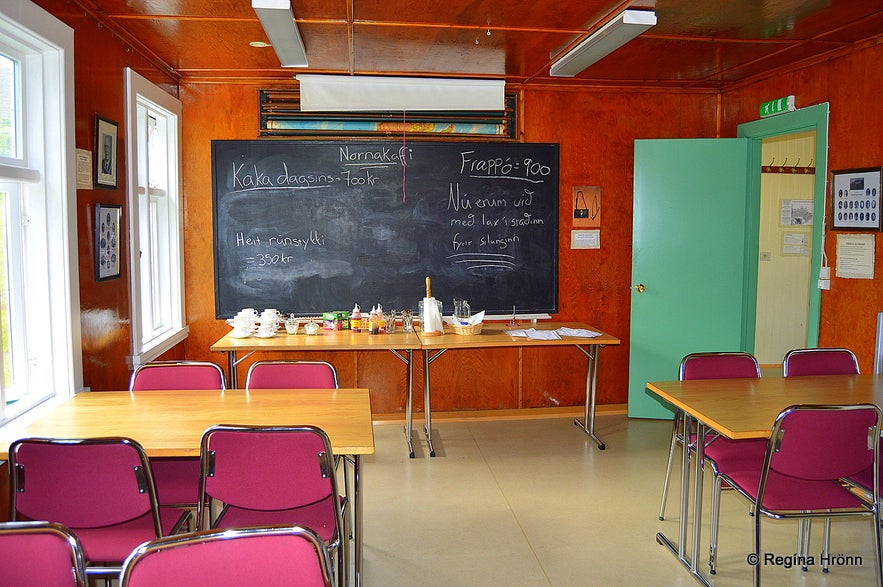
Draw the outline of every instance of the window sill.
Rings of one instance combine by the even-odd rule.
[[[185,325],[181,329],[171,330],[162,337],[155,340],[141,349],[141,353],[131,355],[127,357],[127,364],[133,369],[141,365],[152,361],[178,344],[187,338],[189,334],[189,327]]]

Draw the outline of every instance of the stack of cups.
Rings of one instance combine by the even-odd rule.
[[[277,309],[265,309],[260,316],[257,336],[262,337],[269,337],[274,336],[278,327],[281,316]]]
[[[232,322],[233,331],[232,335],[240,338],[249,336],[253,332],[255,321],[257,317],[257,312],[251,308],[245,308],[235,315]]]

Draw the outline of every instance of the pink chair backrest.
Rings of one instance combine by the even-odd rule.
[[[869,443],[869,433],[880,425],[880,409],[870,405],[842,407],[830,406],[819,407],[809,406],[797,406],[787,409],[777,420],[777,426],[774,430],[773,441],[777,441],[778,450],[771,454],[770,469],[788,476],[813,480],[832,480],[851,476],[874,464],[874,443]]]
[[[705,379],[742,378],[757,378],[761,376],[759,366],[755,357],[749,353],[735,352],[723,352],[719,353],[696,353],[688,355],[682,360],[680,368],[680,380]]]
[[[332,365],[326,362],[292,361],[272,361],[255,363],[249,369],[246,382],[246,389],[307,389],[311,388],[332,389],[339,387],[336,371]]]
[[[799,376],[855,374],[859,374],[859,368],[856,357],[850,350],[843,348],[815,348],[813,349],[797,349],[786,353],[784,361],[784,373],[786,377]]]
[[[324,432],[315,427],[257,428],[215,426],[209,429],[203,437],[201,457],[204,462],[204,478],[206,494],[218,500],[238,507],[263,511],[289,509],[320,501],[335,495],[331,477],[334,470],[330,442]]]
[[[221,587],[247,585],[260,585],[266,587],[329,587],[331,583],[327,552],[323,543],[312,531],[296,526],[284,528],[275,527],[202,532],[157,540],[138,548],[128,560],[122,574],[121,587],[154,587],[162,585],[195,585]]]
[[[149,465],[141,447],[129,439],[91,439],[87,441],[63,441],[44,439],[21,439],[10,445],[10,466],[13,477],[11,490],[13,515],[36,520],[49,520],[63,524],[73,530],[110,525],[139,517],[152,510],[153,483]]]
[[[201,362],[179,362],[163,363],[162,362],[145,364],[136,369],[131,378],[130,391],[179,389],[196,390],[225,390],[225,380],[222,369],[213,363]]]
[[[60,587],[70,586],[86,587],[85,564],[79,542],[69,530],[60,524],[44,522],[12,522],[0,524],[0,583],[7,585],[34,585]]]

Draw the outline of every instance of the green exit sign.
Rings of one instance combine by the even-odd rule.
[[[759,110],[761,118],[796,110],[795,103],[795,98],[794,94],[789,96],[765,102],[761,104]]]

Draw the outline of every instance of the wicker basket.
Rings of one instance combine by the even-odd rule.
[[[481,333],[483,323],[479,323],[472,325],[459,325],[449,324],[453,330],[455,334],[464,335],[476,335]]]

